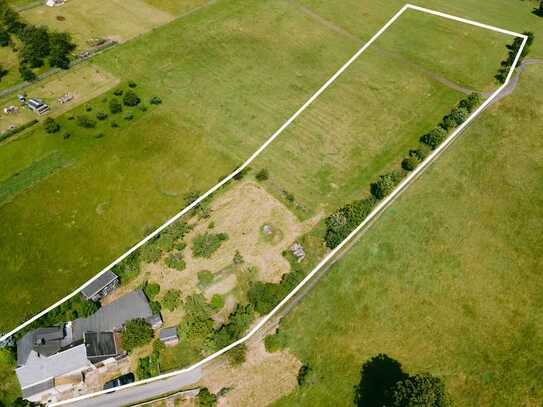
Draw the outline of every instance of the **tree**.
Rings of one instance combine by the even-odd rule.
[[[162,300],[162,304],[165,308],[171,312],[178,308],[181,302],[181,294],[180,290],[175,289],[171,289],[167,291]]]
[[[411,171],[415,169],[418,165],[419,161],[416,156],[410,155],[410,156],[405,158],[402,162],[401,165],[403,169],[407,171]]]
[[[46,118],[43,124],[46,133],[50,134],[58,132],[60,129],[60,125],[53,119],[49,117],[47,118]]]
[[[371,193],[375,198],[380,200],[390,194],[401,179],[403,175],[397,172],[392,172],[392,173],[381,175],[377,181],[371,184],[370,189]]]
[[[417,374],[406,378],[396,383],[392,390],[392,406],[397,407],[446,407],[450,405],[449,399],[446,393],[444,384],[441,379],[427,374]]]
[[[154,300],[155,298],[160,292],[161,287],[158,283],[154,283],[147,281],[146,281],[142,287],[145,294],[149,300]]]
[[[150,343],[153,338],[154,334],[152,329],[149,323],[141,318],[128,321],[125,325],[121,333],[123,347],[127,352],[131,352],[134,349]]]
[[[77,123],[80,127],[84,128],[88,128],[88,129],[97,127],[96,126],[96,121],[92,119],[88,118],[90,117],[86,115],[81,115],[77,117]]]
[[[481,102],[481,98],[479,94],[477,93],[471,93],[469,96],[461,100],[458,107],[466,109],[467,111],[471,113]]]
[[[197,402],[199,407],[212,407],[216,405],[217,400],[217,396],[209,391],[208,388],[205,387],[199,390]]]
[[[130,90],[129,90],[124,93],[123,100],[124,105],[132,107],[137,105],[140,103],[140,99],[134,91]]]
[[[62,33],[51,33],[49,38],[50,44],[50,55],[49,57],[50,65],[64,69],[68,69],[70,65],[70,60],[69,55],[75,50],[76,46],[72,41],[70,34],[64,32]]]
[[[464,122],[469,116],[468,111],[464,108],[459,107],[452,110],[451,113],[443,118],[442,126],[446,129],[451,129],[458,126]]]
[[[246,359],[246,355],[247,347],[245,344],[242,344],[237,346],[228,352],[227,355],[231,364],[234,366],[238,366],[244,363]]]
[[[21,76],[24,81],[32,81],[36,79],[36,75],[28,65],[23,63],[24,64],[20,64],[19,69]]]
[[[5,47],[9,45],[10,43],[10,36],[8,32],[4,30],[1,29],[1,26],[0,29],[0,45],[1,47]]]
[[[362,407],[379,407],[391,405],[392,396],[390,392],[391,388],[398,382],[408,378],[408,374],[403,371],[400,363],[384,354],[380,354],[365,362],[362,366],[361,371],[361,377],[359,385],[355,387],[355,395],[354,399],[355,405]]]
[[[534,10],[534,14],[538,16],[543,17],[543,0],[540,0],[539,6],[535,9]]]
[[[448,134],[446,130],[442,127],[438,126],[420,138],[420,142],[428,146],[433,149],[437,148],[446,138]]]
[[[122,112],[123,108],[122,109],[122,105],[120,102],[117,98],[112,98],[109,102],[109,108],[111,113],[114,114]]]

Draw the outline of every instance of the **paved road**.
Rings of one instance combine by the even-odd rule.
[[[202,376],[202,369],[196,369],[193,371],[182,374],[166,379],[153,382],[116,391],[116,392],[99,396],[92,398],[70,403],[65,405],[69,407],[120,407],[135,404],[142,401],[157,398],[162,395],[175,392],[182,388],[195,384]]]

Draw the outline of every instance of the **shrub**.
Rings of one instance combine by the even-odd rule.
[[[139,104],[141,100],[140,99],[134,91],[130,90],[126,91],[123,97],[123,101],[124,105],[132,107],[137,105]]]
[[[255,176],[258,181],[264,181],[269,179],[269,174],[267,169],[261,169]]]
[[[407,171],[411,171],[415,169],[419,163],[419,161],[417,157],[412,155],[410,155],[403,160],[401,164],[402,168]]]
[[[140,111],[145,112],[149,109],[146,108],[148,107],[143,104],[139,106]]]
[[[237,249],[233,258],[233,262],[235,265],[239,265],[244,263],[244,260],[242,256],[238,250]]]
[[[390,194],[402,178],[404,176],[400,172],[394,171],[394,172],[380,176],[376,182],[372,183],[370,189],[372,194],[375,198],[380,200]]]
[[[150,241],[142,247],[141,252],[141,257],[144,262],[149,263],[155,263],[160,259],[161,253],[160,249],[159,249],[155,243],[155,241]]]
[[[297,375],[297,381],[299,386],[301,386],[305,383],[306,379],[307,376],[311,369],[310,368],[307,364],[303,364],[300,368]]]
[[[154,300],[156,296],[160,293],[160,286],[158,283],[154,283],[146,281],[143,285],[142,289],[149,300]]]
[[[60,129],[60,125],[53,119],[49,117],[47,118],[46,118],[43,124],[46,133],[50,134],[58,132]]]
[[[181,301],[181,294],[180,290],[172,289],[171,289],[167,291],[162,300],[162,304],[165,308],[171,312],[175,310],[180,305]]]
[[[124,118],[125,120],[129,121],[133,119],[134,117],[133,113],[131,112],[127,112],[127,113]]]
[[[346,205],[335,212],[326,219],[326,226],[327,228],[325,236],[326,245],[330,248],[334,248],[342,242],[369,214],[375,206],[376,200],[373,196],[369,198],[363,199]]]
[[[230,350],[227,354],[228,357],[230,362],[233,366],[238,366],[243,364],[246,360],[246,355],[247,347],[245,344],[241,344]]]
[[[95,138],[99,139],[104,137],[105,136],[104,133],[100,132],[102,133],[98,133],[95,137]]]
[[[149,305],[153,314],[159,314],[161,311],[162,306],[161,306],[160,302],[156,301],[151,301],[150,300]]]
[[[205,287],[206,286],[210,285],[213,281],[214,279],[214,275],[211,271],[207,270],[204,270],[197,273],[199,284],[200,284]]]
[[[224,305],[224,297],[219,294],[214,294],[211,299],[210,304],[210,305],[213,310],[217,310],[221,309]]]
[[[150,100],[149,103],[154,105],[158,105],[162,103],[162,102],[161,98],[157,96],[153,96]]]
[[[103,120],[107,119],[108,116],[107,113],[103,112],[99,112],[95,114],[97,119],[102,121]]]
[[[114,128],[118,128],[119,126],[117,122],[116,121],[112,121],[111,123],[111,127]]]
[[[204,341],[213,331],[214,322],[210,314],[210,307],[206,304],[205,299],[202,294],[194,294],[186,298],[184,305],[185,316],[179,327],[179,333],[182,340],[191,341]]]
[[[278,328],[274,334],[266,336],[264,340],[266,351],[271,353],[282,350],[286,345],[286,337],[284,333]]]
[[[85,106],[85,111],[87,112],[91,112],[93,110],[92,106],[88,105]]]
[[[444,128],[440,127],[436,127],[431,131],[421,137],[420,142],[427,145],[432,149],[437,148],[446,138],[448,133]]]
[[[118,99],[114,98],[112,98],[109,102],[109,108],[111,113],[114,114],[119,113],[123,110],[122,105]]]
[[[198,407],[212,407],[216,405],[217,400],[217,396],[212,393],[210,393],[208,389],[205,387],[199,390],[201,391],[198,393],[198,397],[197,402]]]
[[[81,115],[77,117],[77,123],[80,127],[85,128],[95,128],[96,126],[96,121],[91,119],[86,115]]]
[[[9,45],[10,43],[10,37],[8,32],[0,28],[0,47],[5,47]]]
[[[129,256],[120,263],[113,268],[112,271],[119,276],[121,283],[124,284],[138,276],[140,271],[140,258],[138,252]]]
[[[64,132],[63,139],[68,139],[72,136],[71,135],[69,132],[66,132],[65,134]]]
[[[134,81],[130,80],[129,82],[128,80],[128,85],[130,88],[134,88],[138,86],[137,85]]]
[[[117,89],[113,92],[115,96],[122,96],[124,92],[122,89]]]
[[[213,253],[221,246],[222,242],[228,240],[228,236],[226,233],[212,234],[207,232],[203,234],[200,234],[194,238],[192,248],[193,255],[196,257],[210,258]]]
[[[170,268],[180,271],[183,271],[186,267],[186,262],[185,262],[181,253],[174,253],[169,255],[168,255],[165,260],[165,264]]]
[[[125,325],[121,333],[123,348],[128,352],[130,352],[136,348],[150,343],[153,338],[153,331],[149,323],[143,319],[139,318],[128,321]]]

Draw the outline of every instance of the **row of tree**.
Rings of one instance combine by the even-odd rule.
[[[370,185],[370,196],[350,203],[338,209],[326,219],[326,232],[324,237],[327,247],[332,249],[338,246],[369,214],[378,202],[391,193],[408,172],[412,171],[426,158],[430,151],[436,148],[447,138],[449,131],[462,124],[481,102],[479,94],[473,93],[460,101],[456,107],[451,110],[434,129],[420,137],[420,145],[415,149],[410,150],[407,157],[401,163],[401,168],[380,176],[377,180]]]
[[[507,78],[507,76],[513,64],[522,44],[523,39],[516,36],[512,44],[507,46],[508,51],[509,50],[507,59],[501,62],[501,66],[497,73],[495,77],[499,82],[503,84]],[[534,33],[529,32],[522,33],[528,37],[526,44],[521,53],[519,59],[515,68],[519,66],[522,62],[524,58],[528,55],[531,46],[534,40]]]
[[[63,32],[51,32],[44,26],[37,26],[26,23],[20,18],[19,14],[8,5],[7,0],[0,0],[0,46],[9,46],[12,42],[12,36],[14,36],[22,43],[22,47],[19,51],[19,69],[21,76],[24,80],[33,80],[36,76],[32,69],[43,66],[46,60],[53,67],[58,67],[64,69],[68,69],[70,65],[70,56],[77,46],[72,42],[70,34]]]

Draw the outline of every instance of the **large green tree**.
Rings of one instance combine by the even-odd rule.
[[[447,395],[444,384],[441,379],[426,373],[422,374],[417,374],[409,377],[396,383],[392,391],[392,405],[395,407],[446,407],[451,405]]]
[[[138,347],[148,344],[153,338],[154,334],[150,324],[143,319],[139,318],[137,319],[131,320],[126,323],[122,331],[122,343],[125,350],[129,352]]]

